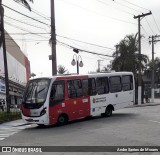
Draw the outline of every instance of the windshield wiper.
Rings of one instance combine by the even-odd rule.
[[[46,89],[44,88],[43,88],[37,92],[38,94],[44,90]]]

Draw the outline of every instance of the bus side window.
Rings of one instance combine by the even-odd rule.
[[[111,93],[120,92],[122,89],[121,81],[121,77],[119,76],[112,76],[109,78],[110,84],[110,88],[109,88]]]
[[[122,77],[122,90],[124,91],[133,90],[133,80],[131,75],[125,75],[123,76]]]
[[[84,96],[88,96],[89,95],[88,92],[88,79],[83,79],[82,81],[83,95]]]
[[[108,78],[106,77],[100,77],[96,79],[96,86],[98,95],[104,94],[108,93]]]
[[[94,78],[89,78],[88,81],[88,94],[91,96],[93,96],[97,94],[96,89],[96,83]]]
[[[76,98],[77,97],[76,90],[74,86],[74,82],[75,81],[72,80],[68,81],[68,97],[71,98]]]
[[[53,101],[64,100],[64,81],[59,81],[55,82],[52,86],[50,96],[50,101]]]
[[[74,86],[76,90],[77,97],[81,97],[82,95],[82,85],[81,80],[74,80]]]

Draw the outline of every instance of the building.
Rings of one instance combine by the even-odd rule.
[[[21,101],[22,95],[27,81],[29,80],[30,76],[30,63],[26,55],[22,52],[20,48],[17,44],[7,32],[5,32],[6,44],[7,58],[8,68],[9,86],[9,93],[11,97],[11,104],[19,104]],[[5,90],[4,65],[3,53],[3,49],[1,47],[0,52],[0,99],[6,100]]]

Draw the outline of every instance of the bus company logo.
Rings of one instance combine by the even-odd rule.
[[[106,102],[106,97],[101,97],[103,98],[93,98],[93,103],[95,103]]]
[[[97,102],[96,101],[95,97],[94,99],[93,97],[93,103]]]

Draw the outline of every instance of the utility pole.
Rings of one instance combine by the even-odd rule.
[[[5,78],[6,93],[6,97],[7,113],[11,112],[10,111],[10,102],[9,87],[8,72],[7,57],[6,48],[5,37],[4,22],[4,8],[2,6],[2,0],[0,0],[0,29],[1,37],[0,35],[1,39],[0,37],[1,44],[0,42],[0,48],[2,45],[3,51],[4,64]]]
[[[114,47],[116,47],[116,59],[117,59],[119,55],[118,56],[119,52],[118,54],[120,45],[118,44]],[[120,71],[120,68],[118,64],[117,71]]]
[[[151,43],[152,43],[152,80],[151,89],[152,87],[151,92],[152,102],[154,102],[154,87],[155,83],[154,85],[155,81],[154,75],[155,71],[155,67],[154,56],[154,43],[158,42],[159,41],[160,41],[160,40],[155,40],[157,39],[155,38],[160,37],[160,34],[159,36],[155,35],[157,36],[152,36],[148,38],[152,40],[148,42]]]
[[[134,19],[137,19],[138,17],[138,33],[139,39],[138,37],[139,43],[139,58],[138,56],[139,60],[138,69],[139,70],[138,77],[138,104],[141,104],[142,102],[142,82],[141,67],[141,27],[140,29],[141,24],[140,23],[141,17],[144,17],[148,15],[152,14],[150,10],[150,12],[145,14],[141,13],[143,14],[136,16],[134,16]]]
[[[57,66],[56,51],[56,40],[55,25],[55,13],[54,4],[54,0],[50,0],[51,6],[51,51],[52,49],[50,60],[52,60],[52,75],[56,75],[57,73]]]
[[[97,60],[98,62],[98,72],[100,72],[100,62],[104,60]]]

